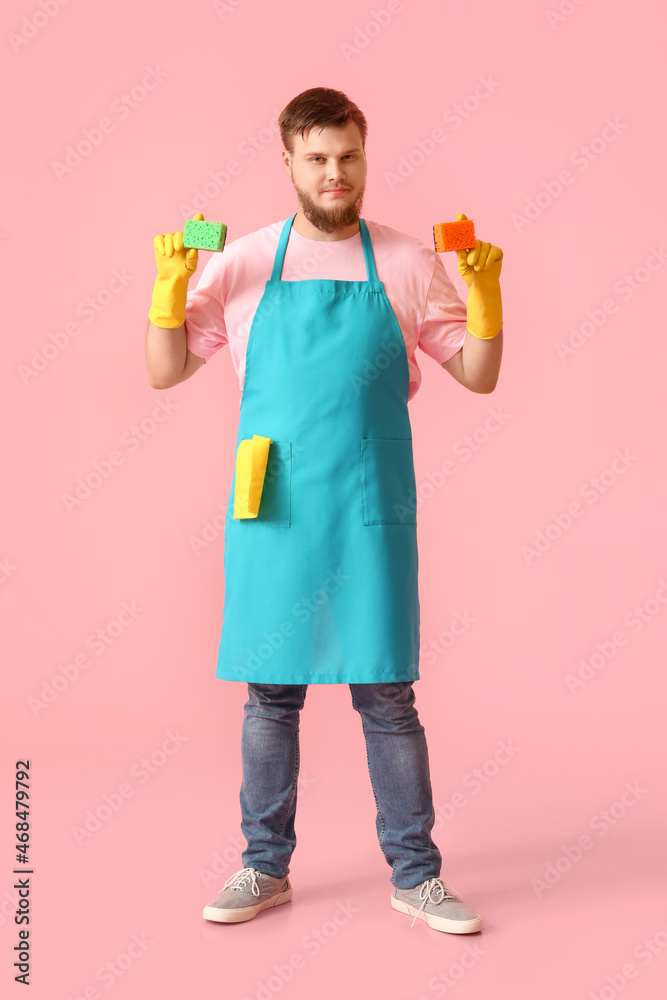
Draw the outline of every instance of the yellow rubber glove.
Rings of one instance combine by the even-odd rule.
[[[500,248],[477,239],[475,247],[469,250],[457,250],[458,270],[468,287],[467,310],[467,329],[479,339],[492,339],[499,333],[503,325],[501,293],[499,280],[502,263],[503,253]],[[456,221],[466,220],[464,213],[458,213]]]
[[[151,307],[149,313],[150,322],[159,327],[176,328],[184,324],[187,298],[188,281],[197,268],[198,252],[196,248],[183,248],[183,231],[180,232],[156,235],[153,242],[158,275],[155,281]],[[200,212],[192,216],[196,220],[203,221],[204,217]]]

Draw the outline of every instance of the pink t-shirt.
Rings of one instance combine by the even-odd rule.
[[[410,374],[409,399],[413,397],[420,385],[421,375],[415,356],[417,346],[440,364],[449,359],[462,347],[466,332],[466,306],[457,293],[443,265],[442,256],[413,237],[366,219],[374,252],[377,273],[398,320],[405,342]],[[246,349],[252,320],[271,273],[281,231],[286,219],[226,243],[224,252],[212,254],[202,271],[197,286],[188,290],[185,321],[187,346],[191,352],[207,361],[223,344],[228,344],[241,390],[244,382]],[[287,246],[282,274],[283,280],[326,279],[358,281],[367,279],[367,275],[360,231],[342,241],[316,241],[301,235],[292,226]]]

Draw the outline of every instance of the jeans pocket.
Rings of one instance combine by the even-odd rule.
[[[416,489],[412,443],[412,439],[383,439],[361,438],[361,469],[362,515],[364,525],[385,524],[416,525]]]

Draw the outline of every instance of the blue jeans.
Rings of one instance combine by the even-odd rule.
[[[426,736],[414,703],[413,681],[349,684],[353,708],[360,713],[366,743],[369,772],[377,809],[376,828],[381,849],[392,870],[391,882],[399,888],[412,888],[425,880],[440,875],[442,856],[431,838],[434,816]],[[278,878],[289,873],[289,861],[296,845],[295,821],[299,767],[299,721],[308,685],[248,683],[248,700],[245,705],[241,739],[242,777],[240,796],[242,819],[241,828],[248,847],[242,854],[242,864]]]

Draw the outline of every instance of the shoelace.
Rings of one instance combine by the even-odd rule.
[[[462,902],[461,896],[440,877],[435,877],[424,881],[420,891],[421,905],[411,924],[413,926],[421,911],[427,902],[439,903],[446,899]],[[251,890],[254,895],[259,895],[260,891],[256,881],[259,873],[256,869],[250,867],[241,869],[229,878],[223,888],[246,888],[250,879],[251,885]],[[439,894],[440,899],[433,898]]]
[[[462,903],[463,901],[459,894],[444,882],[444,880],[438,877],[434,877],[424,882],[420,891],[420,896],[423,900],[421,905],[414,918],[411,926],[413,926],[421,911],[427,902],[439,903],[446,899],[451,899]],[[432,897],[439,892],[441,897],[438,900]]]
[[[260,895],[260,890],[257,884],[257,877],[260,873],[255,869],[251,867],[247,867],[238,871],[228,879],[223,888],[228,888],[237,889],[246,888],[249,880],[251,880],[252,886],[252,893],[255,895]]]

